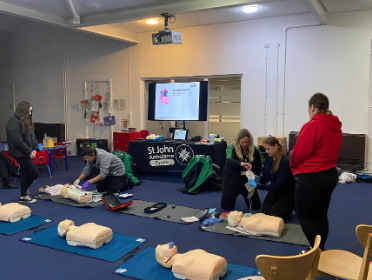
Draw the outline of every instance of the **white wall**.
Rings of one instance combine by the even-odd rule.
[[[64,54],[66,58],[66,65],[68,112],[68,140],[72,140],[85,135],[83,112],[78,109],[78,103],[84,97],[83,90],[83,79],[112,79],[113,99],[129,99],[128,85],[129,56],[128,44],[81,32],[25,20],[7,39],[3,40],[0,47],[4,52],[0,52],[0,61],[8,62],[0,65],[0,82],[15,82],[15,96],[16,104],[22,100],[29,101],[33,106],[33,118],[34,122],[55,123],[64,123],[64,83],[63,79],[64,67]],[[89,137],[111,138],[108,127],[104,127],[100,135],[98,127],[95,131],[93,124],[89,122]],[[129,113],[123,111],[114,111],[118,124],[114,127],[114,131],[120,129],[121,125],[120,120]]]
[[[294,28],[299,26],[316,25],[317,21],[311,14],[216,25],[203,26],[174,30],[183,32],[183,45],[155,46],[151,45],[151,33],[140,34],[139,38],[141,43],[131,48],[131,55],[138,63],[132,70],[131,88],[133,88],[132,107],[141,107],[141,78],[152,77],[203,76],[215,75],[242,74],[242,93],[241,126],[250,129],[255,137],[265,135],[265,110],[264,101],[266,82],[265,51],[263,43],[271,43],[268,52],[268,97],[267,134],[287,136],[290,131],[297,130],[308,120],[307,103],[312,94],[321,91],[330,97],[331,110],[342,119],[344,133],[367,133],[367,120],[369,85],[370,49],[372,34],[372,11],[329,17],[329,24],[325,26]],[[286,71],[284,71],[284,53],[287,35],[287,52]],[[283,108],[284,84],[285,86],[285,112]],[[141,114],[137,114],[137,127],[140,123]],[[278,92],[278,103],[276,106],[276,92]],[[283,112],[285,116],[283,125]]]

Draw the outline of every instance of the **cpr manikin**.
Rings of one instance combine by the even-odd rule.
[[[76,226],[72,220],[66,219],[58,224],[58,234],[62,237],[66,237],[68,245],[75,246],[81,246],[96,249],[111,241],[113,236],[113,232],[110,228],[92,223],[87,223],[80,226]]]
[[[92,201],[93,197],[93,193],[88,191],[85,191],[72,185],[67,184],[63,186],[61,190],[61,196],[75,201],[79,203],[88,203]]]
[[[177,253],[177,248],[173,242],[156,246],[155,254],[157,262],[164,267],[171,268],[174,276],[179,279],[204,280],[217,280],[225,275],[227,268],[227,261],[222,257],[212,254],[200,249],[192,250],[182,254]]]
[[[273,216],[266,215],[261,213],[254,214],[248,217],[244,217],[242,212],[234,210],[228,214],[228,222],[230,229],[236,229],[236,231],[242,230],[241,233],[247,232],[247,234],[261,236],[259,235],[267,236],[280,237],[284,226],[284,222],[282,218]]]
[[[0,204],[0,221],[4,221],[12,223],[28,218],[31,214],[31,212],[30,208],[24,205],[22,205],[18,203],[8,203],[4,205],[1,204],[1,201]]]

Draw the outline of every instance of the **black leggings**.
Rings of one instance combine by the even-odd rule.
[[[245,186],[245,184],[234,185],[230,184],[225,184],[224,182],[223,187],[223,191],[221,199],[221,206],[223,209],[230,210],[234,209],[236,201],[236,198],[240,195],[242,195],[248,208],[250,208],[249,202],[248,199],[248,191]],[[258,194],[257,190],[256,188],[252,197],[251,196],[252,202],[252,209],[255,210],[259,209],[261,206],[261,201]]]
[[[8,185],[10,184],[9,173],[10,172],[8,172],[11,167],[11,164],[8,157],[2,152],[0,152],[0,176],[2,180],[3,186],[3,187]]]
[[[124,191],[124,176],[106,176],[105,179],[98,181],[96,185],[97,191],[99,192],[116,193]]]
[[[107,176],[102,180],[98,181],[96,184],[97,191],[100,192],[114,193],[121,192],[125,190],[124,183],[124,175],[122,176]],[[99,168],[97,168],[93,167],[91,172],[89,176],[86,177],[87,180],[91,179],[99,175],[101,173],[100,172]]]
[[[39,172],[36,166],[31,158],[15,158],[18,163],[19,163],[20,167],[21,177],[20,182],[21,196],[26,196],[27,192],[27,190],[37,177],[39,176]]]
[[[321,235],[320,249],[324,251],[324,245],[327,239],[329,230],[329,224],[327,215],[330,203],[332,193],[338,182],[338,173],[336,167],[320,172],[299,174],[297,182],[295,198],[296,206],[296,212],[303,231],[311,246],[313,247],[316,235]]]
[[[280,217],[284,220],[288,218],[291,214],[293,211],[295,207],[295,193],[293,188],[293,191],[279,192],[281,193],[275,192],[268,192],[263,202],[261,210],[262,213],[273,216]]]

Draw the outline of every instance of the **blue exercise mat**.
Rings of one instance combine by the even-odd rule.
[[[33,228],[34,228],[41,225],[52,222],[53,220],[38,216],[32,215],[30,217],[19,221],[14,223],[4,222],[5,221],[0,221],[0,234],[8,235],[12,235],[19,232]]]
[[[149,247],[142,251],[132,257],[127,261],[123,264],[117,268],[113,270],[113,273],[125,276],[143,280],[173,280],[177,279],[173,275],[171,269],[165,268],[158,264],[155,258],[155,248]],[[235,280],[243,277],[252,276],[261,276],[257,268],[254,268],[246,266],[228,263],[227,268],[227,272],[221,280]]]
[[[59,250],[77,254],[90,257],[112,262],[117,260],[121,257],[130,252],[136,248],[143,243],[147,241],[146,239],[120,234],[114,232],[112,241],[108,243],[97,249],[88,248],[86,247],[72,246],[68,245],[65,238],[59,236],[57,231],[58,225],[54,225],[54,226],[41,230],[26,237],[21,238],[20,240],[34,244],[40,245]]]

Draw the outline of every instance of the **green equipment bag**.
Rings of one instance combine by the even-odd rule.
[[[140,185],[142,182],[135,176],[133,170],[134,170],[133,159],[132,161],[132,156],[126,153],[125,151],[116,150],[112,152],[112,153],[118,157],[123,161],[125,168],[125,174],[126,180],[129,180],[130,179],[133,183],[134,186]]]

